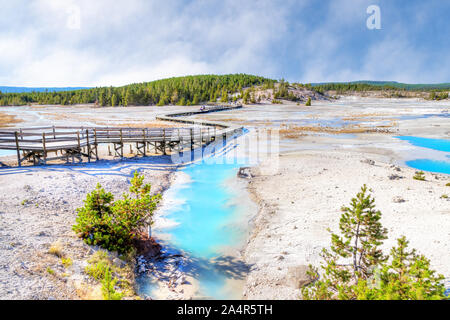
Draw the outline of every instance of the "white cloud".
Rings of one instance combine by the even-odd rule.
[[[290,80],[307,82],[367,79],[388,79],[414,82],[420,79],[441,81],[447,78],[450,59],[443,48],[418,48],[416,40],[401,21],[391,25],[382,20],[383,30],[377,35],[365,33],[366,6],[375,2],[371,0],[357,1],[346,0],[319,2],[307,0],[273,1],[268,0],[250,1],[226,0],[222,1],[200,0],[195,1],[169,0],[164,1],[130,0],[111,1],[107,0],[36,0],[32,2],[24,0],[0,0],[3,15],[0,21],[0,85],[57,86],[123,85],[129,83],[188,74],[245,72],[277,78],[284,76]],[[80,9],[80,29],[68,27],[74,5]],[[420,24],[425,27],[432,16],[423,5],[419,7]],[[441,65],[430,60],[436,57],[440,57]],[[386,10],[388,6],[382,6],[382,19]]]
[[[273,73],[277,71],[267,58],[272,41],[276,41],[286,28],[286,22],[283,17],[286,12],[280,2],[262,1],[252,4],[236,1],[220,2],[196,1],[185,4],[181,1],[145,1],[131,0],[114,2],[103,0],[92,1],[82,0],[78,1],[40,0],[25,6],[27,10],[19,11],[14,7],[8,6],[11,15],[16,15],[19,21],[28,21],[21,25],[11,20],[7,30],[0,30],[0,63],[10,66],[0,72],[0,80],[2,85],[37,85],[41,86],[92,85],[120,85],[132,82],[146,81],[163,77],[196,73],[251,72],[261,74]],[[81,14],[80,30],[67,27],[73,6],[78,6]]]

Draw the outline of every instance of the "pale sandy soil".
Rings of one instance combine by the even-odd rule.
[[[153,185],[153,192],[161,192],[169,187],[171,174],[176,170],[169,157],[154,157],[121,161],[107,155],[107,149],[103,146],[99,150],[104,161],[89,164],[73,165],[55,164],[43,167],[0,168],[0,263],[0,299],[66,299],[89,298],[84,291],[80,297],[79,282],[90,282],[84,270],[90,256],[95,251],[77,238],[71,229],[76,217],[76,209],[82,205],[87,193],[93,190],[98,182],[106,189],[112,192],[118,197],[129,189],[129,181],[134,170],[140,170]],[[156,116],[164,113],[183,110],[198,110],[198,107],[116,107],[96,108],[90,105],[76,106],[40,106],[2,107],[3,114],[20,119],[21,123],[10,123],[10,126],[25,127],[48,126],[88,126],[92,125],[113,126],[154,126],[158,127],[177,126],[177,124],[155,121]],[[58,242],[62,244],[64,255],[73,260],[73,266],[68,269],[63,266],[60,258],[48,253],[50,246]],[[16,165],[15,155],[0,156],[0,164]],[[101,298],[101,294],[97,293],[90,298]],[[187,295],[191,287],[183,288]],[[54,270],[54,275],[50,274],[47,268]],[[126,146],[125,153],[130,149]]]
[[[102,161],[98,163],[71,166],[59,165],[29,168],[1,168],[0,173],[0,250],[0,299],[80,299],[77,283],[90,280],[84,272],[88,257],[95,251],[80,240],[71,229],[76,217],[76,208],[81,206],[88,192],[92,191],[98,183],[119,198],[129,187],[129,181],[134,171],[139,170],[153,186],[152,191],[160,192],[168,187],[170,174],[175,168],[168,164],[167,157],[158,157],[123,161]],[[67,269],[63,266],[60,259],[48,253],[49,247],[56,242],[60,242],[65,256],[73,259],[73,265]],[[47,267],[56,272],[52,275],[48,273]]]
[[[276,132],[281,128],[294,129],[292,135],[279,134],[279,161],[271,159],[276,168],[260,173],[265,164],[256,165],[252,171],[256,176],[249,180],[249,189],[259,207],[259,213],[252,223],[253,232],[244,251],[244,259],[251,267],[244,290],[244,299],[299,299],[299,290],[294,288],[287,269],[294,266],[313,264],[319,266],[319,252],[330,245],[330,237],[327,228],[337,231],[341,205],[347,205],[364,183],[373,189],[377,206],[383,213],[382,223],[389,229],[389,239],[385,243],[386,250],[390,249],[400,235],[405,235],[411,241],[411,245],[430,259],[434,268],[450,280],[450,201],[440,197],[444,194],[450,195],[450,188],[444,185],[450,181],[450,175],[426,173],[427,181],[423,182],[411,179],[416,170],[407,167],[404,161],[421,158],[429,158],[448,161],[446,153],[417,147],[395,138],[396,135],[413,135],[432,138],[450,138],[449,117],[442,116],[450,109],[448,101],[433,102],[416,99],[383,99],[348,97],[336,101],[326,102],[314,102],[312,108],[286,103],[282,105],[254,105],[236,111],[205,115],[209,119],[243,124],[255,132]],[[358,122],[354,125],[370,129],[387,128],[387,133],[370,133],[339,135],[321,132],[320,126],[343,126],[335,120],[353,120]],[[388,179],[391,174],[402,176],[397,180]],[[394,197],[401,197],[405,201],[400,203],[394,202]],[[295,129],[311,126],[317,131]],[[375,165],[366,164],[367,159],[375,161]],[[259,139],[266,139],[263,133]]]
[[[146,125],[178,126],[176,123],[165,123],[155,121],[155,117],[164,113],[191,110],[198,110],[199,107],[167,106],[163,107],[151,106],[142,107],[140,106],[118,107],[96,107],[92,105],[58,106],[53,106],[36,105],[32,106],[6,107],[1,107],[2,114],[14,116],[16,120],[20,120],[20,123],[11,124],[10,127],[32,127],[53,125],[58,126],[72,126],[76,125],[85,126],[128,126],[132,127]]]
[[[378,208],[383,212],[383,222],[389,230],[390,238],[385,247],[390,247],[397,236],[404,234],[409,238],[412,246],[428,256],[438,271],[449,277],[450,201],[439,198],[443,193],[450,194],[450,188],[443,185],[450,180],[449,176],[427,174],[427,182],[422,182],[411,179],[415,170],[406,168],[403,161],[431,156],[435,159],[446,158],[442,153],[413,147],[407,143],[394,138],[395,135],[413,135],[435,138],[448,138],[450,133],[449,118],[433,117],[405,120],[397,116],[419,116],[425,114],[439,114],[450,109],[448,101],[432,102],[414,99],[364,99],[352,97],[330,102],[314,101],[312,108],[294,104],[249,106],[239,110],[200,116],[211,120],[228,121],[263,131],[278,129],[283,125],[296,126],[318,126],[317,120],[334,121],[336,117],[358,118],[361,126],[373,127],[389,125],[390,133],[368,133],[345,136],[318,132],[306,132],[291,138],[281,136],[279,145],[281,154],[278,170],[249,179],[249,188],[259,206],[260,212],[254,220],[248,223],[250,234],[247,246],[242,252],[242,258],[251,268],[244,290],[244,298],[279,299],[297,298],[298,293],[285,278],[289,266],[313,263],[317,265],[320,249],[330,244],[327,226],[336,230],[341,206],[348,203],[364,182],[373,189]],[[154,185],[154,192],[168,188],[170,173],[175,169],[162,157],[123,162],[105,161],[97,164],[69,166],[58,165],[33,168],[0,168],[0,299],[20,299],[77,298],[77,293],[70,281],[83,280],[85,259],[93,251],[78,239],[70,229],[76,217],[75,209],[81,205],[86,194],[99,182],[107,189],[118,195],[127,190],[131,172],[139,168]],[[159,108],[155,107],[107,108],[98,111],[89,106],[67,107],[39,107],[2,108],[5,113],[17,116],[24,121],[17,126],[112,124],[111,125],[152,121],[158,113],[187,109],[183,107]],[[49,246],[57,240],[62,241],[64,250],[74,261],[74,266],[66,270],[59,259],[47,253]],[[393,173],[403,176],[401,180],[389,180],[388,176]],[[57,274],[51,277],[46,270],[49,265]],[[368,158],[375,161],[375,166],[360,161]],[[402,197],[406,202],[393,203],[396,196]],[[401,172],[395,171],[391,164],[401,166]],[[59,112],[68,113],[71,117],[54,115]]]
[[[252,265],[243,296],[249,299],[298,299],[299,293],[286,278],[288,267],[300,265],[320,265],[319,252],[330,244],[330,237],[327,228],[337,231],[341,205],[347,205],[363,184],[367,184],[373,191],[377,207],[383,213],[382,222],[389,232],[389,237],[384,246],[387,250],[395,244],[395,239],[404,234],[411,242],[411,246],[431,259],[433,268],[450,278],[450,200],[440,198],[442,194],[450,194],[450,188],[444,185],[450,181],[450,177],[443,175],[426,174],[427,182],[412,180],[415,170],[402,167],[398,173],[392,165],[376,161],[374,166],[364,162],[366,157],[358,153],[333,151],[304,151],[281,156],[278,174],[268,176],[258,175],[251,180],[249,187],[260,207],[260,212],[255,222],[255,228],[245,252],[246,262]],[[391,180],[387,177],[393,174],[403,176],[398,180]],[[396,203],[392,200],[396,197],[401,197],[406,202]]]

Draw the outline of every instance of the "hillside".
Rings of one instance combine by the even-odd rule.
[[[203,75],[176,77],[149,82],[132,84],[120,87],[74,88],[40,88],[0,87],[0,106],[25,105],[34,104],[57,105],[92,104],[103,106],[124,106],[133,105],[137,106],[158,105],[197,105],[212,102],[241,102],[245,104],[252,103],[281,103],[281,99],[300,103],[309,100],[322,100],[341,95],[356,95],[389,98],[414,97],[435,100],[448,99],[449,83],[437,84],[408,84],[391,81],[366,81],[302,84],[274,80],[258,76],[243,74],[230,74],[228,75]]]
[[[367,96],[379,98],[421,98],[431,100],[443,100],[449,98],[450,83],[432,84],[409,84],[392,81],[356,81],[352,82],[342,82],[320,83],[310,84],[315,90],[321,93],[332,96],[337,95],[348,95]]]
[[[0,86],[0,92],[5,93],[16,93],[37,92],[54,92],[67,91],[71,91],[85,89],[90,89],[90,87],[25,87],[5,86]]]
[[[257,86],[252,87],[245,90],[242,96],[242,101],[244,104],[253,103],[267,103],[278,104],[285,100],[300,103],[306,103],[310,97],[311,100],[328,100],[329,97],[317,91],[309,85],[298,84],[296,83],[291,84],[281,79],[280,81],[271,85]]]
[[[446,91],[450,90],[450,83],[432,84],[411,84],[401,83],[393,81],[356,81],[352,82],[339,82],[321,83],[317,83],[311,84],[315,89],[321,91],[343,91],[341,92],[350,91],[369,91],[392,90],[419,91]]]
[[[262,85],[270,86],[277,81],[257,76],[242,74],[234,74],[232,75],[200,75],[171,78],[119,87],[105,87],[68,91],[46,92],[0,93],[0,105],[54,104],[60,104],[65,105],[95,103],[101,106],[134,105],[195,105],[208,102],[216,102],[219,98],[222,103],[232,100],[238,100],[237,96],[232,97],[228,96],[238,92],[243,94],[243,88]]]

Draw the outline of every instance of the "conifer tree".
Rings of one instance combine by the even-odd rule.
[[[349,207],[343,207],[339,225],[340,235],[331,233],[331,251],[324,248],[321,255],[324,261],[321,266],[322,272],[321,278],[318,269],[310,266],[309,274],[315,282],[301,289],[303,299],[324,300],[353,300],[357,299],[366,300],[374,300],[397,299],[406,300],[429,299],[445,299],[443,282],[443,277],[430,268],[430,261],[422,255],[417,255],[415,250],[407,251],[408,242],[404,236],[397,240],[398,246],[391,250],[390,263],[389,256],[384,255],[380,246],[387,237],[387,230],[380,224],[381,212],[375,209],[374,200],[367,192],[367,187],[364,185],[356,197],[352,199]]]
[[[311,97],[308,97],[308,99],[305,105],[306,106],[311,106]]]
[[[139,176],[137,170],[131,180],[130,194],[123,194],[123,199],[114,201],[114,197],[110,192],[106,192],[99,183],[96,189],[88,194],[83,207],[77,209],[77,214],[76,223],[72,228],[87,244],[100,246],[105,249],[122,253],[128,253],[132,248],[133,240],[138,238],[140,230],[152,223],[151,219],[157,204],[160,200],[161,196],[159,194],[154,196],[150,195],[151,186],[143,183],[145,176]]]
[[[111,97],[111,105],[112,107],[116,106],[117,98],[115,94],[114,93]]]

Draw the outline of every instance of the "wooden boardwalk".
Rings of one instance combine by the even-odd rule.
[[[240,131],[242,127],[231,125],[225,123],[191,119],[186,117],[198,114],[241,108],[243,106],[213,106],[201,111],[177,112],[155,117],[157,120],[177,122],[192,126],[181,128],[133,128],[111,127],[79,127],[57,126],[7,129],[0,129],[0,149],[9,150],[16,150],[19,167],[26,162],[36,165],[45,164],[49,161],[59,160],[68,163],[82,162],[85,158],[89,163],[93,160],[99,160],[99,145],[104,144],[108,146],[108,154],[123,158],[125,145],[135,145],[136,154],[144,156],[149,153],[156,154],[160,153],[165,155],[169,153],[195,149],[218,139],[223,139]]]

